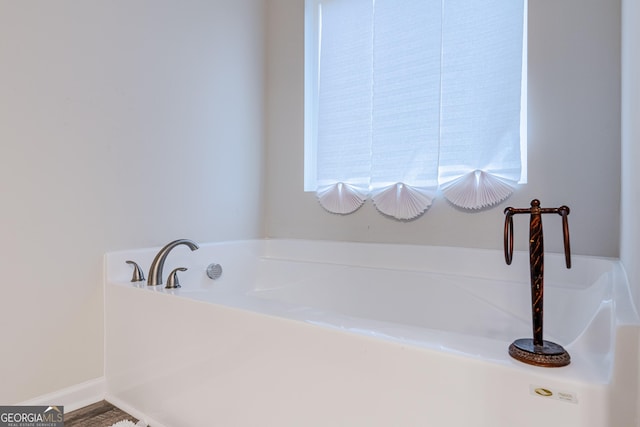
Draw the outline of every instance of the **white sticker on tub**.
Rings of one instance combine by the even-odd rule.
[[[530,384],[530,394],[543,398],[556,400],[566,402],[577,404],[578,403],[577,394],[574,392],[556,390],[550,387]]]

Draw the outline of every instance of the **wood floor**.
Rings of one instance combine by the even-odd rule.
[[[65,427],[109,427],[118,421],[127,420],[136,423],[138,420],[111,404],[105,401],[101,401],[96,403],[65,414],[64,417],[64,423]]]

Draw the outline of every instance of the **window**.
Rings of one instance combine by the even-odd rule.
[[[316,191],[321,205],[331,212],[345,214],[355,211],[370,197],[378,210],[387,215],[401,219],[411,219],[423,214],[439,191],[453,204],[468,209],[478,209],[498,203],[510,195],[517,183],[526,182],[526,48],[526,5],[523,0],[494,0],[479,2],[455,0],[306,0],[305,83],[305,191]]]

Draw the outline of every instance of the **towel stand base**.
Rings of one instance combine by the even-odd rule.
[[[510,356],[521,362],[536,366],[547,367],[560,367],[568,365],[571,359],[567,351],[561,346],[555,343],[548,341],[543,341],[543,345],[535,345],[533,339],[517,339],[510,345],[509,350]]]

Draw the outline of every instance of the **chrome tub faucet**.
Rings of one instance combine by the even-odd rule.
[[[193,251],[199,249],[199,246],[193,241],[186,239],[179,239],[169,243],[161,249],[155,257],[151,264],[149,271],[147,285],[152,286],[163,284],[163,276],[162,278],[164,264],[167,257],[171,250],[178,246],[183,245],[188,246]]]

